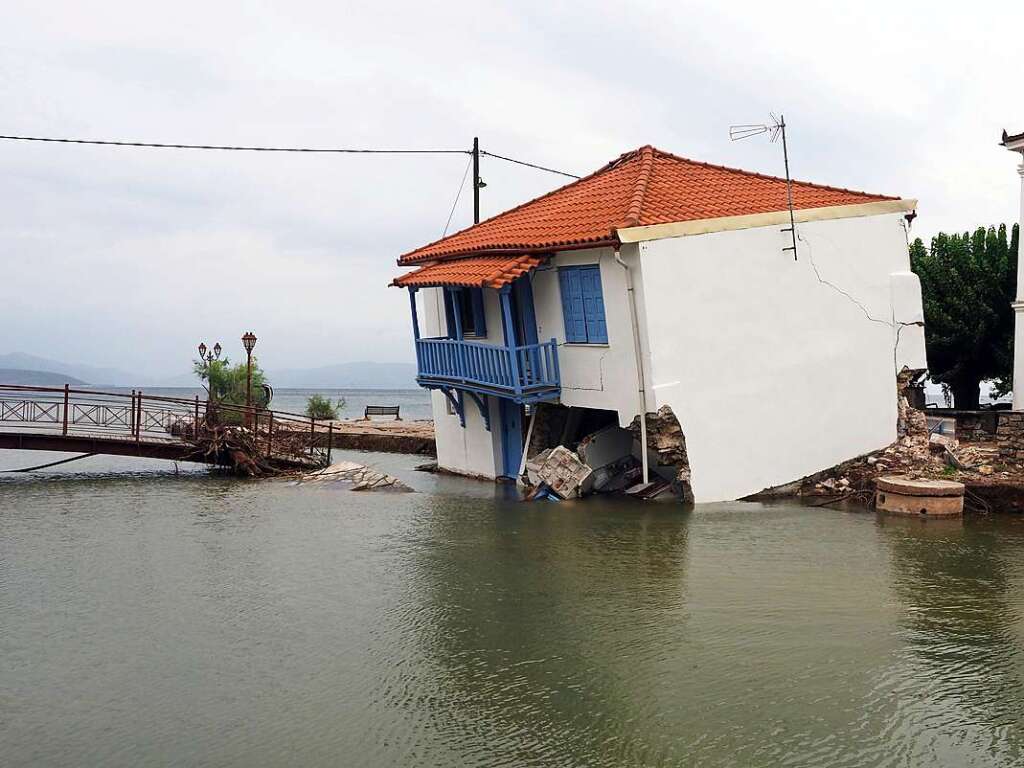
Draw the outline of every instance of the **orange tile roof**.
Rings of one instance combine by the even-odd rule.
[[[401,256],[400,265],[473,254],[542,252],[618,243],[616,229],[638,226],[780,211],[788,209],[785,179],[689,160],[646,145],[622,156],[590,175],[473,226]],[[795,181],[793,185],[794,208],[803,209],[889,200],[897,198]]]
[[[542,255],[519,255],[517,256],[481,256],[434,262],[393,280],[392,285],[400,287],[455,286],[499,288],[538,266],[547,258]]]

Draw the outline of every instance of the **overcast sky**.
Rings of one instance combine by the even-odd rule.
[[[388,3],[306,2],[56,2],[6,2],[0,56],[0,133],[198,143],[462,149],[478,134],[484,149],[583,174],[646,142],[684,156],[776,174],[782,171],[780,150],[763,139],[729,143],[729,124],[765,121],[770,110],[786,113],[793,171],[796,178],[919,199],[918,236],[1014,220],[1020,201],[1015,157],[997,145],[1002,128],[1024,132],[1024,89],[1020,59],[1024,4],[1019,3],[631,2]],[[220,341],[237,357],[241,332],[253,328],[265,367],[314,367],[349,360],[404,361],[413,359],[407,295],[388,286],[399,254],[440,236],[465,169],[464,156],[378,157],[192,152],[0,142],[1,353],[15,351],[166,376],[187,370],[197,341]],[[482,209],[488,216],[563,183],[555,176],[486,159]],[[451,229],[467,226],[473,213],[467,187]]]

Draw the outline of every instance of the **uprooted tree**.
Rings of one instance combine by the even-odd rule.
[[[251,386],[251,402],[255,412],[268,406],[265,374],[253,356],[251,366],[251,385],[248,380],[248,371],[245,363],[233,365],[227,357],[223,359],[194,361],[194,371],[208,391],[207,418],[203,433],[197,437],[196,454],[226,457],[237,472],[251,477],[274,473],[274,467],[261,459],[256,431],[239,429],[246,421],[247,386]]]
[[[1014,321],[1011,305],[1014,301],[1020,228],[1015,224],[1009,237],[1005,224],[997,227],[979,228],[973,233],[935,235],[927,248],[919,237],[910,246],[911,267],[921,281],[930,379],[947,387],[953,394],[955,406],[960,409],[976,409],[979,404],[979,391],[982,381],[993,380],[993,394],[1000,395],[1012,390],[1012,352]]]
[[[221,360],[204,361],[200,360],[194,361],[194,372],[205,383],[212,401],[221,404],[241,406],[246,405],[247,369],[246,363],[240,363],[233,366],[227,357]],[[252,357],[252,404],[259,409],[268,405],[265,392],[266,377],[256,357]]]

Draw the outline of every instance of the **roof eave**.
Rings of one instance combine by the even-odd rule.
[[[628,243],[755,228],[789,223],[789,210],[772,212],[621,228],[616,231],[620,243]],[[869,216],[911,211],[917,208],[918,201],[913,199],[891,199],[856,204],[800,209],[794,210],[794,219],[797,223]]]
[[[506,246],[491,248],[484,248],[446,253],[430,253],[420,257],[410,256],[402,256],[398,262],[399,266],[423,265],[427,261],[447,261],[482,256],[522,255],[543,254],[555,253],[565,251],[605,247],[614,247],[620,244],[619,237],[613,236],[603,239],[556,244],[546,244],[535,246]]]

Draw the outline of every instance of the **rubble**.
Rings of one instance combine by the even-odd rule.
[[[923,410],[913,407],[910,402],[912,390],[916,389],[916,381],[922,378],[924,371],[918,370],[912,370],[905,367],[896,377],[897,395],[897,437],[928,435],[927,417]]]
[[[351,484],[351,491],[379,491],[410,492],[414,490],[396,478],[373,469],[364,465],[349,461],[342,461],[333,464],[321,470],[304,475],[300,484],[313,483],[338,483]]]
[[[804,479],[800,484],[797,495],[842,498],[862,495],[865,501],[872,497],[872,489],[877,478],[884,474],[895,473],[915,479],[956,480],[968,483],[1020,475],[1018,471],[1011,472],[1001,461],[999,448],[991,443],[964,444],[947,436],[921,434],[916,432],[902,437],[886,448],[841,464],[829,470]]]
[[[576,453],[561,445],[544,451],[526,463],[529,478],[534,486],[545,486],[563,499],[579,497],[590,490],[588,480],[594,471],[583,462]]]
[[[639,498],[652,498],[670,492],[691,503],[693,499],[690,483],[690,473],[683,432],[672,410],[667,406],[654,413],[647,413],[649,482],[643,484],[639,418],[635,419],[629,428],[620,428],[615,412],[557,406],[539,407],[535,420],[526,463],[526,479],[532,489],[527,498],[544,498],[548,492],[562,498],[573,498],[593,493],[621,493]]]
[[[969,488],[1015,476],[1020,479],[1020,472],[1005,464],[1005,446],[991,443],[964,443],[948,435],[929,434],[926,412],[910,407],[905,391],[916,374],[905,370],[898,378],[899,392],[898,405],[897,438],[891,445],[867,455],[850,460],[801,480],[795,495],[827,497],[833,500],[856,497],[869,501],[873,497],[875,482],[883,474],[898,474],[913,479],[956,480],[966,483]]]

